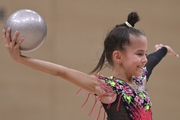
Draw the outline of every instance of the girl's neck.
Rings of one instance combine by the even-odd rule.
[[[132,75],[127,74],[122,71],[124,70],[120,70],[112,69],[112,76],[114,76],[114,77],[122,80],[130,84],[133,82]]]

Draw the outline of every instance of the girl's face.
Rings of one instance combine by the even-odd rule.
[[[126,50],[125,51],[122,55],[122,65],[125,71],[124,71],[127,75],[140,76],[142,74],[143,70],[143,68],[147,62],[146,54],[147,50],[147,40],[145,36],[141,35],[137,36],[133,35],[130,35],[130,40],[131,44],[130,45],[125,47]]]

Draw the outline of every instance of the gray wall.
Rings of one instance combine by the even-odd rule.
[[[133,10],[137,11],[141,17],[141,21],[137,23],[136,27],[146,32],[149,43],[148,53],[153,52],[155,43],[161,43],[170,45],[176,51],[180,54],[179,42],[180,20],[180,1],[176,0],[158,0],[160,1],[154,0],[149,1],[145,0],[128,0],[124,1],[112,0],[79,0],[75,1],[71,0],[22,0],[1,0],[0,5],[6,8],[6,18],[15,11],[21,9],[31,9],[37,11],[46,21],[48,29],[48,35],[43,45],[35,51],[22,54],[56,63],[85,72],[89,72],[96,64],[102,50],[103,41],[107,32],[115,25],[125,21],[128,13]],[[1,38],[0,51],[1,56],[0,59],[1,62],[0,67],[0,120],[69,120],[73,119],[78,120],[92,120],[95,118],[89,118],[88,114],[93,104],[93,99],[90,99],[84,111],[82,111],[80,107],[86,98],[86,94],[79,96],[75,95],[79,88],[62,79],[39,72],[38,72],[14,62],[8,54]],[[172,58],[171,56],[167,56],[154,70],[147,87],[153,104],[152,110],[154,120],[179,120],[180,115],[179,92],[180,88],[179,86],[180,82],[178,76],[180,69],[179,59]],[[100,74],[109,75],[109,70],[104,70]],[[5,21],[1,20],[0,23],[0,29],[2,29]]]

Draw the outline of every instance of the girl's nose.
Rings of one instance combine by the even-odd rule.
[[[147,62],[148,61],[146,56],[144,56],[142,60],[142,61],[145,65]]]

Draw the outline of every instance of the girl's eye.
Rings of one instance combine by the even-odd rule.
[[[136,54],[139,56],[145,56],[143,55],[147,56],[147,54],[141,53]]]
[[[143,56],[145,54],[139,53],[138,54],[139,56]]]

